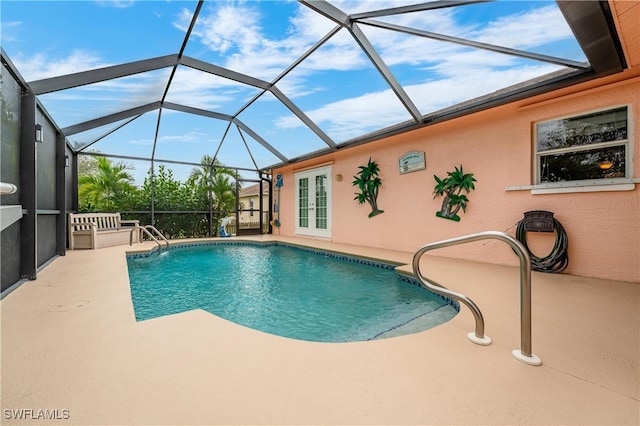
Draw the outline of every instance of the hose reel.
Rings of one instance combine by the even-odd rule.
[[[557,273],[561,272],[568,266],[569,260],[567,251],[568,245],[568,237],[564,229],[559,221],[553,217],[553,212],[538,210],[524,212],[524,218],[518,222],[516,230],[516,238],[522,243],[529,253],[531,261],[531,270],[549,273]],[[526,241],[526,232],[538,232],[555,233],[555,242],[551,251],[546,257],[540,258],[531,253]]]

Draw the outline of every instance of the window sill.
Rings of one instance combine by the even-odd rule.
[[[534,185],[511,186],[505,187],[505,191],[515,191],[530,190],[532,195],[564,193],[599,192],[628,191],[635,190],[635,185],[640,182],[639,178],[629,178],[625,179],[600,180],[592,181],[557,182]]]

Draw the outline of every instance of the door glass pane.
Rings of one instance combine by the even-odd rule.
[[[316,175],[316,190],[315,194],[316,216],[315,225],[316,229],[327,229],[327,195],[326,186],[327,175]]]
[[[299,200],[299,226],[305,228],[309,226],[309,178],[300,178],[299,181],[299,192],[298,196]]]

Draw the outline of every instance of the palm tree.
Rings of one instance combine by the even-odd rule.
[[[222,217],[235,209],[235,184],[232,180],[237,181],[238,177],[234,171],[221,165],[219,161],[207,154],[202,156],[200,168],[194,168],[189,177],[199,186],[205,189],[207,194],[210,210],[210,218],[214,210],[222,213]]]
[[[84,175],[79,177],[79,191],[80,205],[96,210],[102,210],[109,211],[119,207],[117,202],[123,196],[135,189],[133,176],[127,170],[133,169],[132,165],[122,162],[112,164],[110,160],[105,157],[98,157],[96,171],[92,174]]]
[[[227,213],[235,209],[236,196],[235,191],[235,184],[231,182],[229,176],[228,176],[221,173],[214,175],[211,184],[211,191],[213,195],[213,203],[216,210],[222,212]]]

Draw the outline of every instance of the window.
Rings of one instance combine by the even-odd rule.
[[[537,123],[535,127],[535,158],[535,184],[542,184],[571,181],[588,181],[631,177],[631,169],[629,161],[632,157],[630,152],[629,117],[628,106],[616,108],[578,116]]]
[[[252,198],[249,202],[250,206],[250,217],[254,216],[254,210],[253,212],[254,206],[254,201]]]

